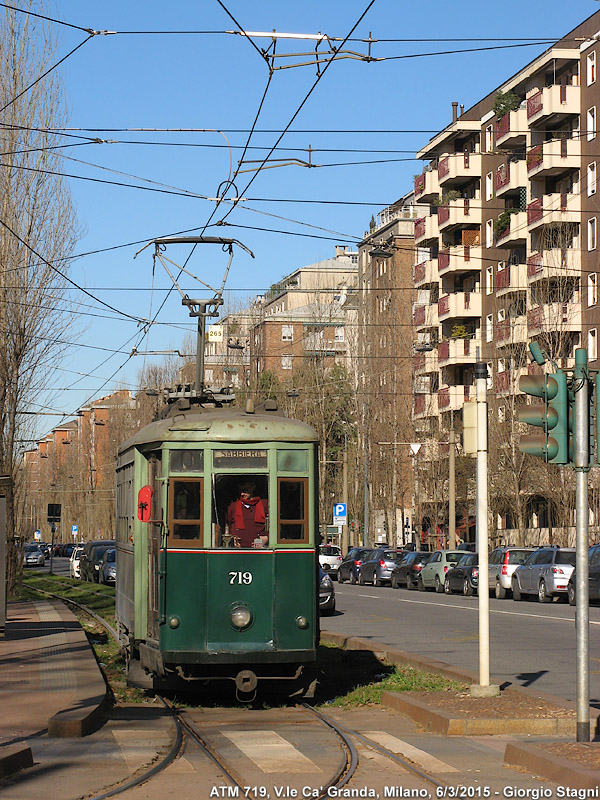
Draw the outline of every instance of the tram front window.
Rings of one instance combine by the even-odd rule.
[[[170,496],[171,504],[170,513],[170,531],[173,539],[186,540],[200,540],[202,529],[201,525],[202,517],[202,479],[171,479]]]
[[[263,475],[245,475],[219,475],[215,477],[214,492],[214,509],[213,522],[215,530],[215,544],[223,547],[256,548],[268,546],[268,515],[269,511],[267,487],[267,477]]]

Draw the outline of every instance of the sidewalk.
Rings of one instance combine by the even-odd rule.
[[[22,602],[8,604],[5,635],[0,641],[0,700],[2,711],[0,718],[0,778],[32,764],[31,749],[22,741],[45,732],[54,737],[79,737],[90,733],[102,723],[102,713],[106,704],[106,686],[86,636],[74,615],[63,603],[49,601]]]

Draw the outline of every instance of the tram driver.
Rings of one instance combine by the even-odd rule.
[[[263,547],[268,546],[268,535],[266,529],[266,520],[268,513],[268,500],[263,499],[256,495],[256,483],[251,480],[245,480],[239,486],[239,497],[229,505],[226,515],[226,522],[229,536],[233,537],[231,545],[242,548]]]

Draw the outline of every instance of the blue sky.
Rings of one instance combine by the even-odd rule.
[[[422,170],[413,155],[432,135],[450,122],[452,100],[468,108],[545,49],[546,44],[418,58],[390,58],[412,54],[518,44],[516,40],[557,39],[600,8],[594,1],[526,3],[509,0],[491,7],[472,2],[422,4],[376,0],[352,36],[385,39],[492,39],[497,41],[381,42],[373,45],[372,55],[390,59],[374,63],[340,58],[330,65],[281,142],[272,158],[307,158],[304,148],[318,149],[312,163],[331,165],[315,169],[290,166],[262,171],[245,190],[254,173],[241,173],[235,181],[240,195],[249,198],[227,217],[228,226],[206,228],[205,235],[237,237],[256,254],[254,260],[241,251],[234,259],[226,288],[238,301],[261,292],[294,268],[333,256],[335,244],[353,244],[362,237],[371,217],[411,188],[414,174]],[[268,71],[263,58],[246,38],[223,34],[120,34],[94,37],[63,63],[61,70],[72,129],[71,134],[113,140],[65,149],[64,154],[89,164],[64,159],[65,174],[155,188],[161,183],[177,190],[215,198],[219,185],[230,177],[230,153],[221,134],[194,131],[140,132],[131,128],[220,129],[229,140],[234,170],[263,97],[264,101],[250,146],[270,148],[283,131],[317,78],[314,65],[275,71],[267,90]],[[75,0],[58,0],[54,16],[85,29],[120,31],[221,31],[237,29],[346,36],[367,8],[369,0],[283,2],[230,0],[223,3],[240,25],[236,25],[216,0],[165,2],[131,0],[90,4]],[[194,327],[176,292],[171,295],[160,314],[144,340],[136,323],[113,315],[80,317],[85,328],[65,351],[63,368],[84,374],[57,372],[51,408],[70,414],[87,400],[120,387],[134,387],[142,357],[127,358],[135,343],[140,351],[180,348],[186,328]],[[75,252],[84,253],[205,226],[215,208],[214,202],[193,197],[68,178],[83,232]],[[71,277],[100,299],[132,315],[147,318],[155,314],[172,282],[158,265],[153,282],[151,250],[133,258],[139,244],[79,258],[72,264]],[[217,247],[203,245],[193,256],[187,267],[208,283],[220,282],[227,259]],[[83,32],[60,25],[59,58],[87,37]],[[278,41],[277,53],[312,51],[314,42]],[[181,283],[191,296],[206,296],[191,279]],[[45,417],[40,419],[40,434],[62,420]],[[190,250],[183,247],[168,254],[182,264]],[[246,159],[263,159],[269,149],[250,149]],[[366,44],[354,41],[345,48],[366,53]],[[81,305],[78,311],[104,315],[105,311]],[[91,300],[73,291],[74,300],[93,305]],[[222,205],[212,223],[225,215]],[[255,38],[258,48],[271,42]]]

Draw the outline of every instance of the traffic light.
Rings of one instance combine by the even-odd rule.
[[[518,411],[519,421],[544,429],[542,434],[529,434],[520,436],[519,448],[521,452],[543,458],[546,462],[561,465],[569,464],[569,400],[567,386],[567,376],[561,369],[552,374],[522,376],[519,381],[519,388],[522,393],[543,399],[543,403],[539,404],[521,406]]]

